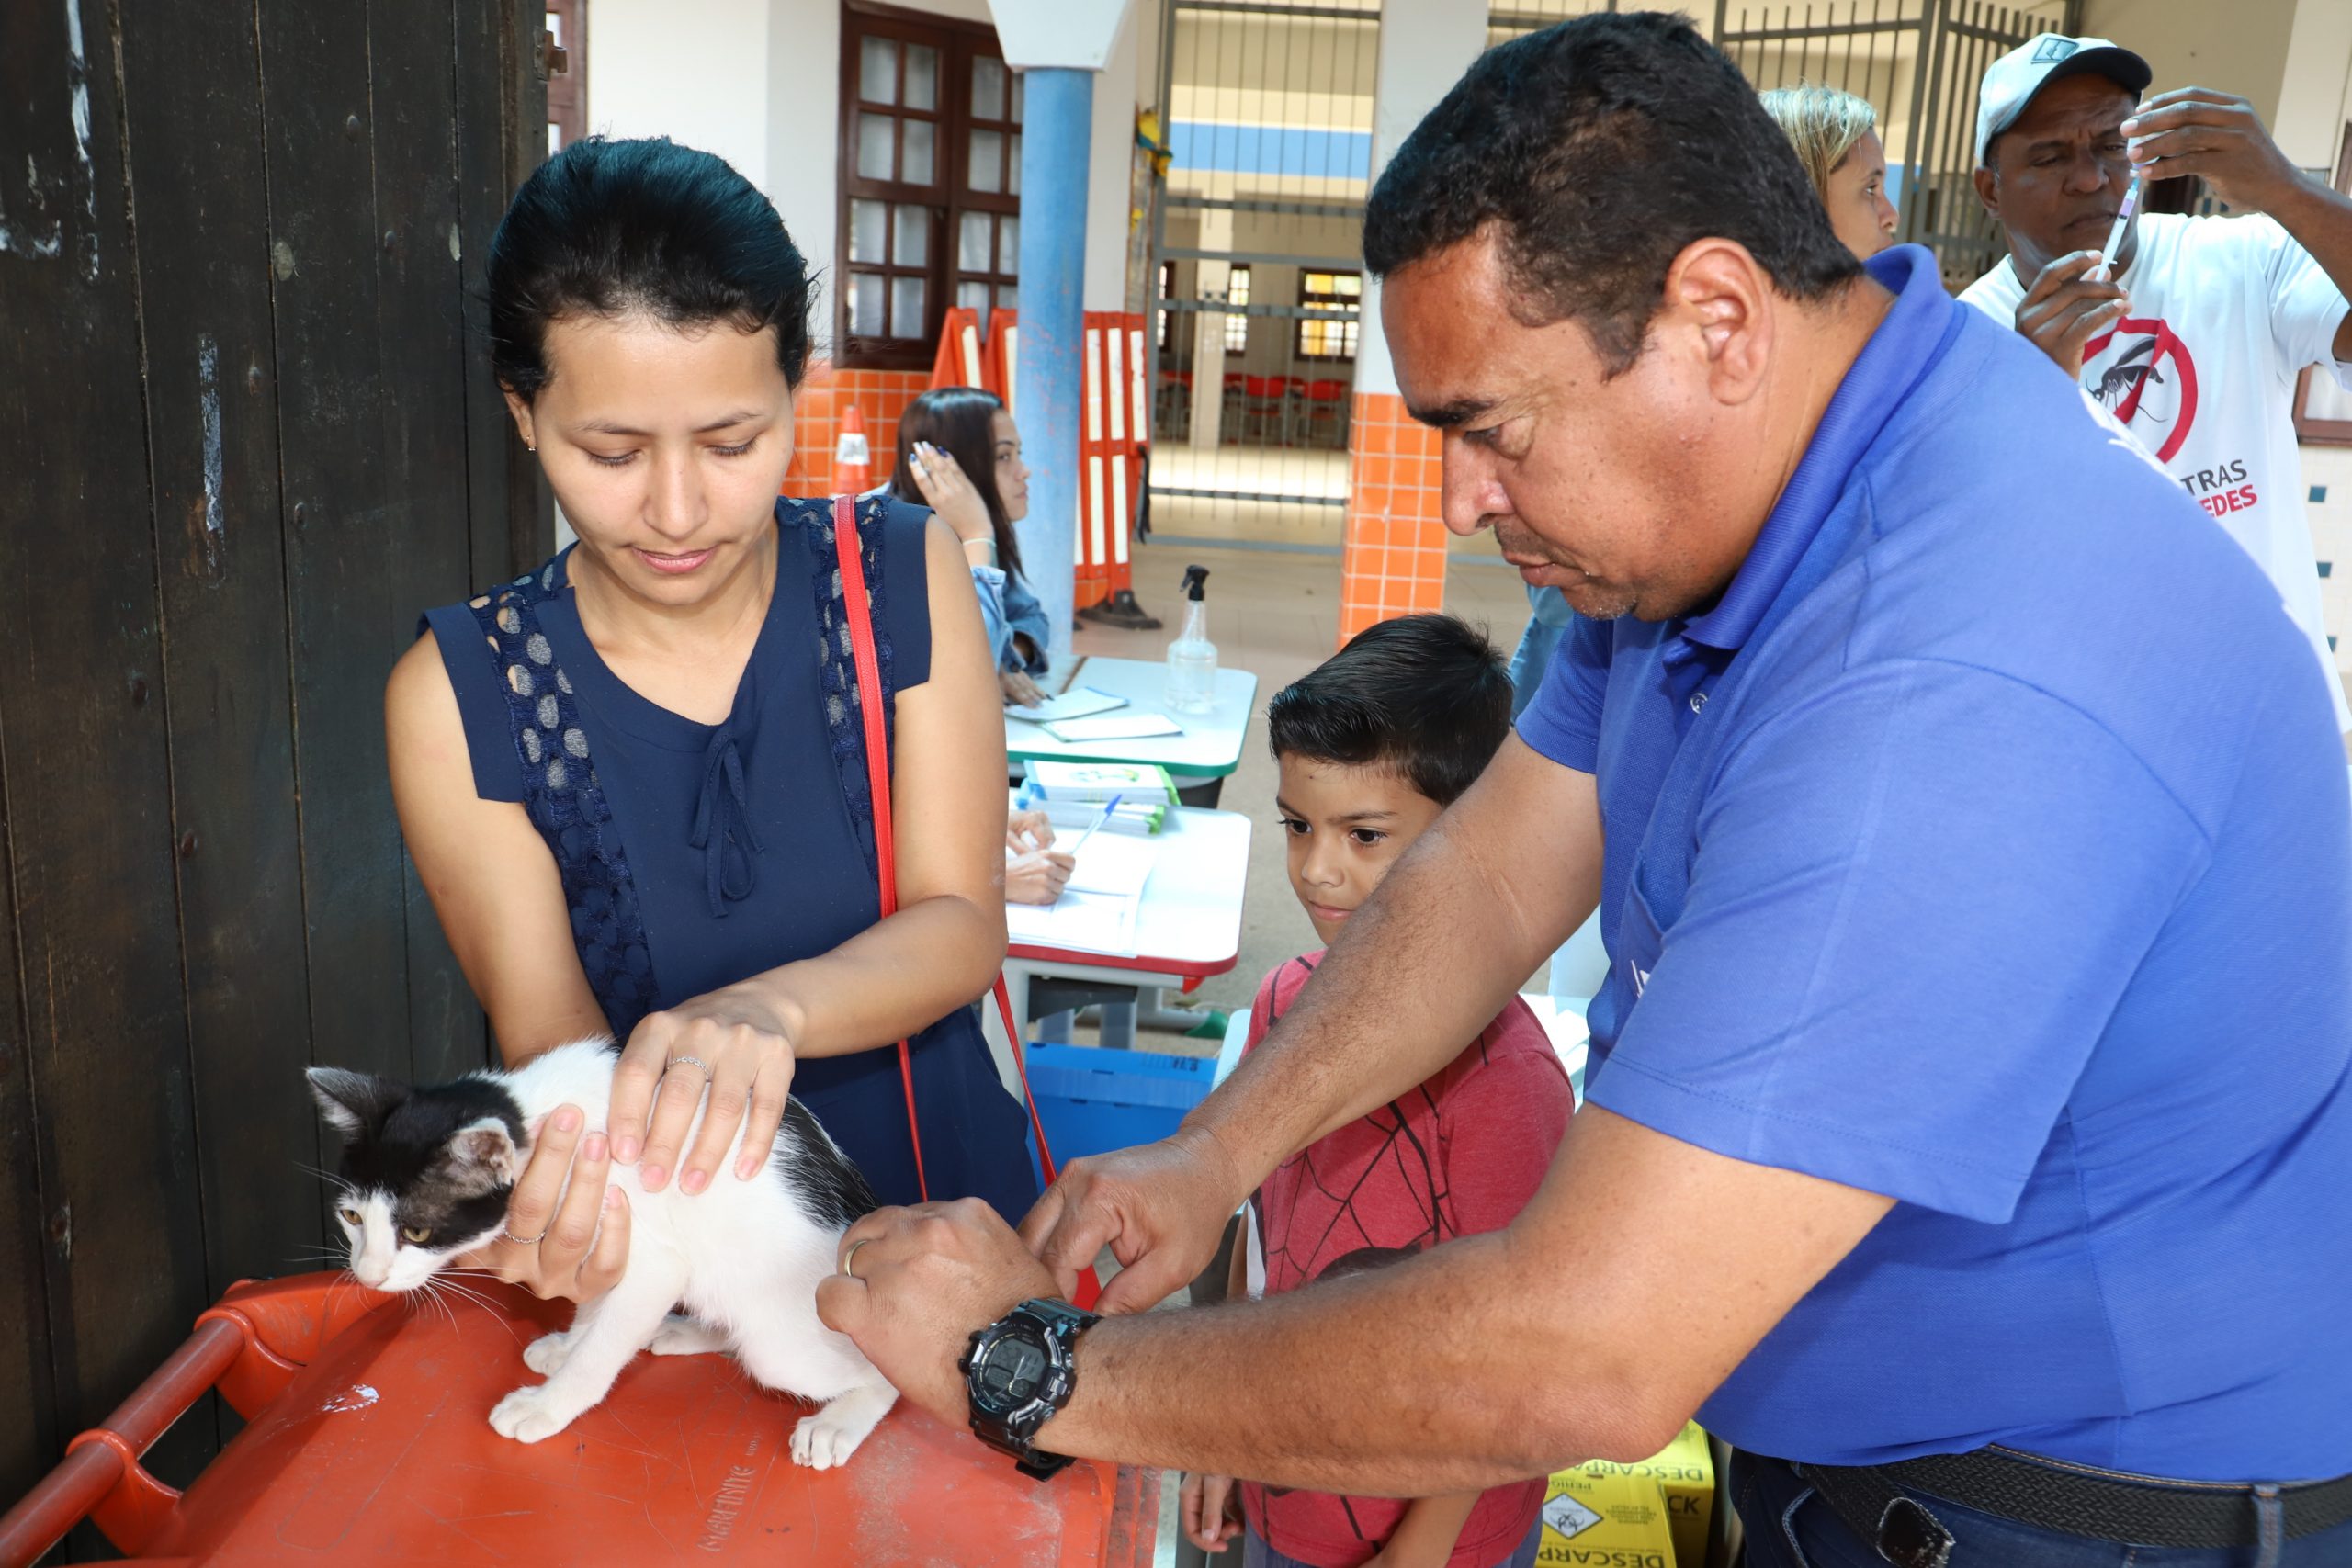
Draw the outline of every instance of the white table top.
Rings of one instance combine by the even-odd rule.
[[[1043,760],[1131,762],[1161,765],[1179,774],[1220,776],[1231,773],[1238,763],[1245,732],[1253,710],[1258,681],[1254,673],[1220,665],[1216,674],[1214,708],[1205,714],[1176,713],[1165,705],[1166,664],[1162,661],[1094,656],[1073,661],[1069,671],[1055,668],[1041,683],[1051,695],[1080,687],[1090,687],[1125,697],[1129,705],[1102,716],[1159,713],[1184,728],[1182,735],[1079,743],[1061,743],[1039,726],[1006,716],[1007,757],[1015,762]]]
[[[1128,983],[1159,984],[1171,975],[1193,978],[1228,971],[1237,960],[1252,823],[1247,815],[1228,811],[1178,807],[1159,837],[1163,849],[1144,888],[1137,917],[1136,955],[1132,957],[1013,944],[1008,956],[1034,972],[1062,973],[1081,969],[1092,977],[1138,976]]]

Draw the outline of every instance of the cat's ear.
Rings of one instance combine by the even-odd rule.
[[[448,1162],[454,1177],[470,1191],[486,1191],[514,1184],[522,1164],[514,1140],[504,1122],[497,1117],[484,1117],[458,1130],[448,1142]]]
[[[308,1080],[326,1122],[343,1136],[346,1143],[356,1141],[368,1128],[380,1124],[383,1116],[407,1098],[407,1087],[363,1073],[331,1067],[312,1067],[307,1070]]]

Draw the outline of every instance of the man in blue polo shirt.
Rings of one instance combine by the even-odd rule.
[[[819,1304],[913,1399],[1019,1452],[1149,1460],[1299,1486],[1426,1495],[1658,1449],[1693,1413],[1742,1450],[1730,1479],[1753,1565],[2343,1564],[2352,1543],[2352,805],[2320,674],[2256,565],[2029,344],[1946,297],[1925,251],[1850,259],[1737,71],[1678,18],[1629,13],[1583,17],[1490,51],[1400,148],[1370,199],[1364,244],[1406,402],[1443,434],[1448,525],[1490,529],[1530,583],[1558,589],[1581,615],[1512,745],[1387,876],[1270,1037],[1169,1142],[1073,1166],[1023,1226],[1039,1263],[978,1209],[878,1213],[853,1227]],[[1272,1303],[1035,1326],[1039,1307],[1106,1243],[1126,1265],[1103,1301],[1136,1309],[1193,1277],[1240,1195],[1319,1132],[1412,1091],[1597,903],[1611,965],[1592,1008],[1590,1094],[1541,1194],[1512,1227]],[[1025,1333],[1034,1400],[1012,1416],[982,1371]],[[1221,1407],[1197,1400],[1201,1366],[1218,1369]]]

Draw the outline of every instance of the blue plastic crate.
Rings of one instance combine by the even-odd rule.
[[[1217,1058],[1033,1043],[1027,1046],[1026,1063],[1032,1092],[1057,1162],[1159,1140],[1173,1133],[1188,1111],[1206,1097],[1216,1077]]]

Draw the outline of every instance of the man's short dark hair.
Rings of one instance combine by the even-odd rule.
[[[1418,792],[1442,806],[1451,804],[1474,783],[1510,734],[1512,691],[1499,654],[1482,632],[1448,615],[1421,614],[1379,622],[1359,633],[1339,653],[1273,696],[1268,707],[1269,744],[1276,761],[1289,755],[1353,766],[1384,765],[1392,768]]]
[[[1506,43],[1484,54],[1399,147],[1369,197],[1363,240],[1366,266],[1385,276],[1498,226],[1515,319],[1531,327],[1573,317],[1583,324],[1612,376],[1632,366],[1661,302],[1670,262],[1691,243],[1715,236],[1744,245],[1784,295],[1808,300],[1825,298],[1860,276],[1860,265],[1837,236],[1794,152],[1738,70],[1681,16],[1647,12],[1587,15]]]

